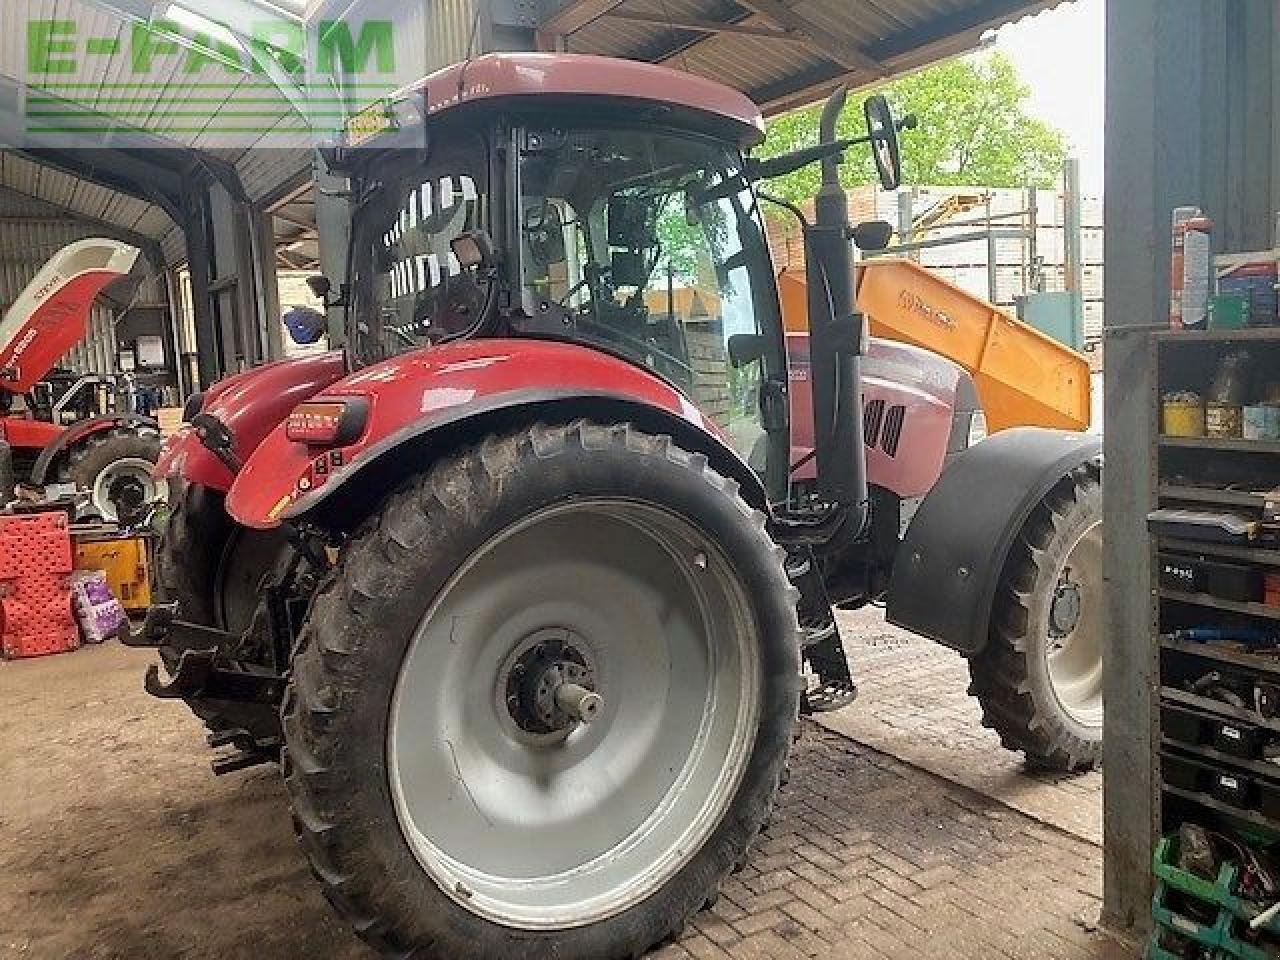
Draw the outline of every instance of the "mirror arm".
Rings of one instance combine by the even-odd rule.
[[[812,163],[837,157],[851,147],[865,140],[857,138],[837,140],[823,136],[823,141],[816,145],[800,149],[768,159],[748,158],[746,170],[748,175],[752,180],[766,180],[790,174]]]
[[[793,215],[799,223],[803,232],[808,230],[810,225],[803,211],[797,205],[776,196],[760,191],[758,195],[760,199],[780,207]]]

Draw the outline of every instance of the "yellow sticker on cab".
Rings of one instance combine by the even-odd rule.
[[[347,120],[346,127],[347,146],[358,147],[383,134],[398,129],[398,125],[389,101],[379,101],[356,113]]]

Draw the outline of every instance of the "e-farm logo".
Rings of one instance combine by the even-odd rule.
[[[86,33],[74,20],[34,19],[27,22],[27,132],[33,134],[90,134],[140,132],[179,135],[212,134],[319,133],[340,131],[354,100],[369,104],[399,85],[392,21],[322,21],[310,27],[292,21],[267,19],[235,27],[196,19],[191,24],[166,19],[122,25],[113,35]]]

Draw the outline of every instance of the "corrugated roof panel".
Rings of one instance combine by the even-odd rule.
[[[121,230],[139,233],[157,240],[172,228],[172,222],[163,210],[147,201],[108,189],[39,163],[10,151],[0,151],[0,185],[67,211],[68,215],[106,222]]]
[[[150,206],[137,221],[134,228],[135,232],[153,238],[163,237],[169,230],[174,229],[174,224],[163,210],[155,206]]]
[[[312,166],[313,151],[306,149],[261,149],[245,152],[236,165],[246,191],[250,197],[256,201],[274,197],[282,187],[309,171]]]
[[[185,260],[187,256],[187,251],[185,235],[182,230],[174,225],[161,239],[161,249],[165,262],[171,266]]]
[[[619,9],[623,16],[603,16],[568,37],[569,50],[623,57],[665,60],[669,65],[714,78],[753,95],[769,110],[785,109],[816,98],[839,81],[867,87],[884,76],[901,73],[975,48],[986,30],[1057,6],[1062,0],[788,0],[787,7],[818,41],[805,37],[803,28],[793,30],[796,40],[724,32],[716,34],[701,33],[665,24],[626,20],[627,12],[669,21],[704,20],[778,29],[787,28],[728,0],[629,0]],[[882,69],[861,66],[856,56],[837,56],[843,49],[882,61]]]

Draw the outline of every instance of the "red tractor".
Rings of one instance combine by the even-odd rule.
[[[157,471],[187,481],[161,545],[158,569],[168,601],[152,609],[134,644],[158,646],[166,675],[151,667],[148,690],[186,701],[208,726],[219,772],[279,760],[302,845],[329,899],[373,947],[392,955],[461,960],[632,958],[680,931],[745,855],[772,808],[801,711],[842,706],[856,693],[831,610],[906,589],[926,613],[984,634],[1007,554],[1047,494],[1097,454],[1090,438],[1048,431],[1009,432],[955,456],[920,508],[904,561],[896,562],[900,517],[868,489],[861,366],[866,331],[855,310],[851,240],[873,246],[883,229],[851,226],[836,169],[843,151],[870,143],[886,189],[898,186],[897,125],[882,97],[867,101],[868,136],[834,140],[843,91],[828,102],[820,145],[762,162],[746,153],[764,139],[760,111],[741,94],[710,81],[646,64],[577,55],[493,54],[435,73],[389,108],[354,118],[355,136],[327,157],[351,181],[353,230],[347,279],[316,286],[347,313],[344,351],[266,366],[221,382],[188,404],[188,424],[165,446]],[[787,347],[757,184],[818,161],[825,179],[808,237],[810,452],[794,454]]]
[[[90,513],[105,520],[130,522],[143,516],[150,503],[164,498],[168,483],[152,477],[152,468],[159,455],[162,437],[156,420],[127,412],[109,412],[116,399],[118,378],[111,375],[80,376],[53,369],[56,363],[87,334],[89,314],[99,293],[131,272],[140,252],[133,246],[114,240],[95,238],[72,243],[55,254],[31,281],[0,322],[0,508],[10,501],[17,485],[39,488],[64,482],[88,492]]]

